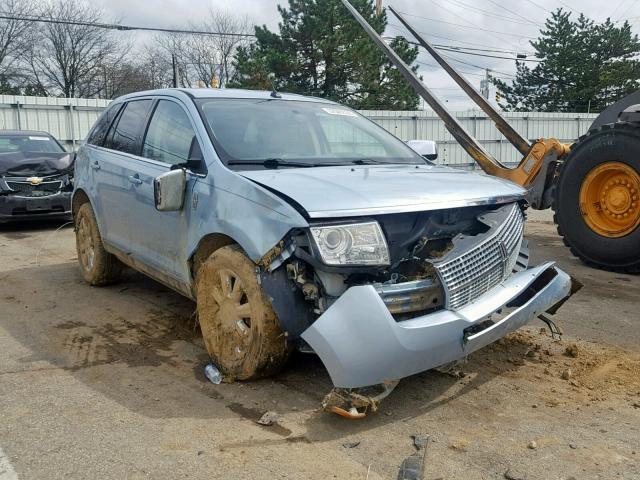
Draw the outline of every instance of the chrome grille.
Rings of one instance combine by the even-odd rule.
[[[47,193],[57,193],[61,188],[63,183],[59,180],[54,181],[46,181],[36,185],[29,183],[31,182],[17,181],[6,181],[7,186],[13,191],[17,192],[30,194]]]
[[[498,284],[510,275],[516,264],[523,237],[524,219],[518,204],[513,204],[504,222],[496,228],[492,235],[460,256],[454,259],[435,266],[447,293],[447,308],[454,309],[460,308],[476,299]]]

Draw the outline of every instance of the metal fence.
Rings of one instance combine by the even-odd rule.
[[[18,129],[43,130],[52,134],[69,148],[74,149],[84,138],[102,110],[109,104],[109,100],[95,99],[77,99],[0,95],[0,129]],[[403,140],[418,139],[435,140],[439,146],[439,163],[463,167],[471,167],[476,165],[446,130],[442,121],[431,111],[363,111],[362,113]],[[526,138],[554,137],[569,143],[575,140],[586,131],[597,115],[577,113],[528,113],[515,112],[504,114],[510,123]],[[455,114],[468,131],[479,140],[489,152],[506,164],[516,163],[521,159],[516,150],[504,139],[484,113],[477,111],[468,111]]]
[[[13,130],[40,130],[49,132],[68,148],[73,150],[83,140],[102,110],[109,104],[109,100],[21,96],[0,95],[0,129]]]
[[[424,140],[435,140],[438,144],[438,163],[463,167],[469,167],[477,165],[473,161],[447,131],[442,121],[433,111],[363,111],[362,113],[376,122],[384,128],[403,140],[419,139]],[[506,119],[523,137],[531,140],[551,137],[570,144],[587,131],[597,114],[572,113],[504,112]],[[506,164],[517,164],[522,157],[516,150],[497,130],[490,119],[482,111],[455,112],[455,115],[471,135],[475,137],[493,156]]]

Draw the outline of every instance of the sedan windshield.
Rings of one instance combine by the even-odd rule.
[[[0,135],[0,153],[59,153],[64,151],[58,143],[50,137],[45,135]]]
[[[250,99],[201,99],[198,103],[213,133],[213,141],[224,162],[230,165],[261,165],[273,168],[284,166],[296,167],[353,164],[424,164],[425,160],[402,142],[374,123],[352,110],[335,104],[301,101]]]

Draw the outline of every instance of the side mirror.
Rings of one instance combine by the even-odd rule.
[[[186,171],[183,169],[175,169],[160,175],[154,179],[154,194],[155,206],[158,211],[177,211],[182,209],[184,201],[186,186]]]
[[[431,140],[410,140],[405,143],[417,153],[427,159],[432,161],[436,160],[438,156],[437,149],[437,145],[435,141]]]

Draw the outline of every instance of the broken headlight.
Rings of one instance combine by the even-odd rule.
[[[310,227],[311,233],[323,262],[327,265],[389,265],[389,252],[385,238],[378,222],[371,222],[340,225]]]

